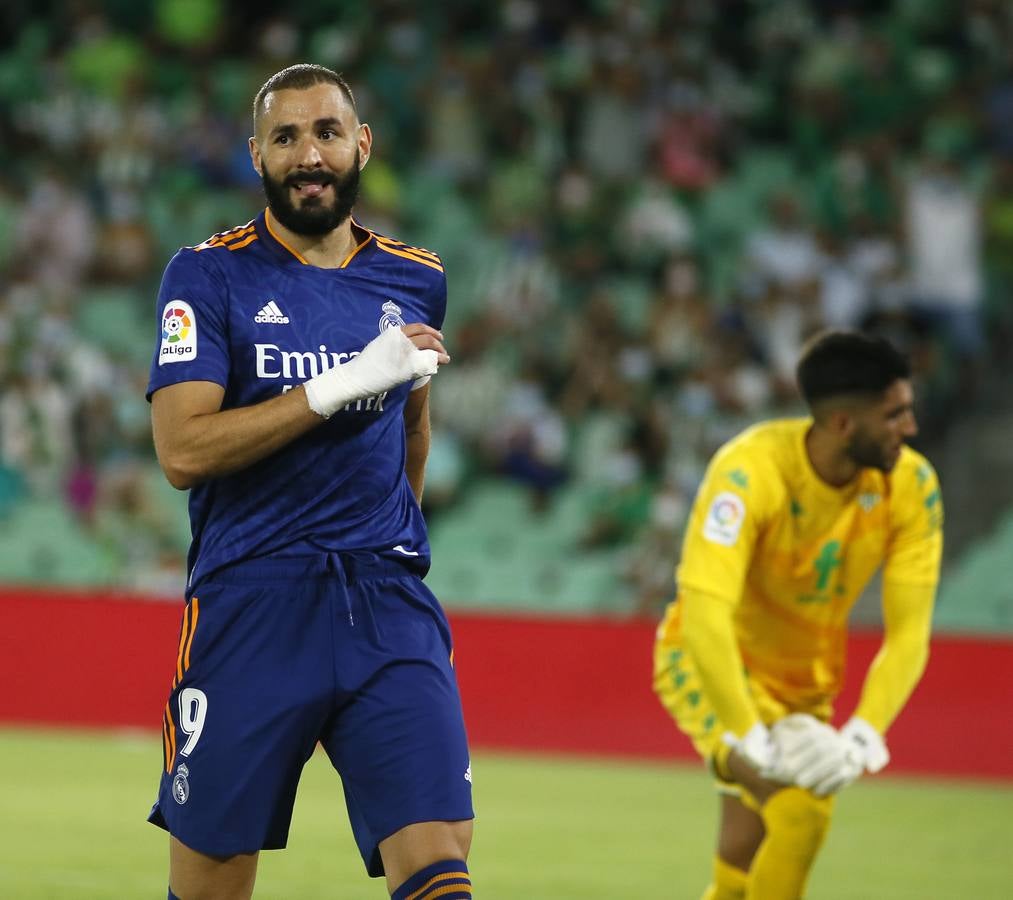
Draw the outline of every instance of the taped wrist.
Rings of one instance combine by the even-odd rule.
[[[419,350],[399,328],[389,328],[371,341],[350,361],[327,370],[305,382],[304,387],[309,406],[318,415],[327,418],[349,403],[385,392],[409,380],[434,374],[438,367],[438,355],[433,349]]]

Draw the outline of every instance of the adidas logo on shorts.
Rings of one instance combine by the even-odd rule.
[[[264,305],[254,317],[255,323],[278,324],[289,324],[290,318],[284,314],[273,299]]]

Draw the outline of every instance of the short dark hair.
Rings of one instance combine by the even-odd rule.
[[[351,88],[342,76],[330,69],[316,64],[301,63],[287,67],[274,74],[261,86],[254,99],[253,108],[254,128],[258,118],[263,111],[264,99],[268,93],[288,89],[303,90],[318,84],[329,83],[339,87],[345,95],[356,114],[357,108]]]
[[[810,409],[828,399],[850,396],[878,397],[897,380],[911,378],[911,369],[907,358],[884,338],[850,330],[827,330],[814,335],[804,347],[796,369],[797,382],[803,398]]]

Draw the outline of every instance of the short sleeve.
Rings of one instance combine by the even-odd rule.
[[[442,328],[445,319],[448,295],[446,278],[444,273],[440,273],[439,279],[431,296],[428,312],[428,321],[430,325],[438,330]]]
[[[738,601],[759,534],[776,509],[780,482],[771,466],[757,456],[740,450],[720,451],[712,461],[695,498],[684,540],[681,561],[676,573],[679,586]]]
[[[931,465],[920,456],[896,472],[891,497],[890,539],[884,569],[884,581],[917,585],[934,585],[938,582],[943,543],[943,503],[937,475]]]
[[[149,400],[154,392],[165,386],[186,381],[210,381],[226,387],[230,368],[227,325],[227,291],[222,275],[203,261],[197,251],[187,248],[178,252],[169,263],[164,273],[157,300],[155,347],[146,395]]]

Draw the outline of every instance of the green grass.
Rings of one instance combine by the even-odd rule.
[[[480,900],[637,900],[649,898],[697,899],[707,881],[717,807],[708,778],[696,767],[482,753],[474,758],[475,796],[479,815],[470,865]],[[161,753],[157,737],[0,729],[0,897],[12,900],[103,900],[165,897],[167,853],[165,833],[143,822],[154,794]],[[989,900],[1013,896],[1013,858],[1008,839],[1013,803],[1011,786],[880,778],[854,786],[841,797],[830,836],[814,872],[809,893],[810,900],[946,900]],[[325,757],[318,753],[306,766],[287,850],[262,855],[256,897],[274,900],[329,898],[376,900],[385,896],[382,883],[366,878],[345,820],[339,784]]]

